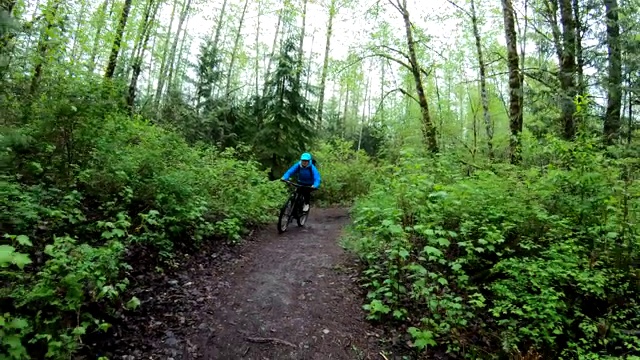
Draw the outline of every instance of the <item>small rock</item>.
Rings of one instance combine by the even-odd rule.
[[[188,282],[184,284],[184,286],[188,286],[192,285],[192,282]]]
[[[178,281],[176,280],[169,280],[168,283],[169,284],[173,286],[177,285],[178,283]]]
[[[324,329],[322,332],[325,334],[329,334],[331,332],[327,329]]]

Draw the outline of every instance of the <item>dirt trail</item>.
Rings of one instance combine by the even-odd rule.
[[[337,240],[349,219],[346,209],[314,209],[311,212],[307,225],[303,228],[292,225],[287,233],[278,235],[274,225],[256,233],[254,239],[239,248],[206,258],[194,259],[190,268],[143,290],[137,296],[142,300],[144,311],[125,323],[134,325],[124,326],[118,340],[108,346],[113,351],[111,359],[245,359],[250,360],[319,359],[382,359],[375,332],[366,322],[362,307],[362,296],[357,283],[353,260],[339,247]]]

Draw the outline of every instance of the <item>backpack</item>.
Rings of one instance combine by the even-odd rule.
[[[315,180],[315,178],[312,167],[310,166],[306,168],[309,170],[312,179]],[[317,162],[315,158],[312,158],[312,165],[315,167],[317,167]],[[306,169],[302,168],[299,164],[299,168],[298,170],[299,172],[304,170]]]

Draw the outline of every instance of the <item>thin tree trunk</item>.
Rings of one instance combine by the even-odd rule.
[[[274,38],[271,50],[270,56],[269,56],[267,68],[265,74],[265,80],[263,88],[263,96],[266,95],[267,89],[267,85],[269,78],[272,65],[277,43],[279,32],[281,26],[284,9],[284,5],[279,12],[278,20],[276,26]]]
[[[40,80],[42,76],[43,67],[47,60],[48,53],[50,49],[50,34],[56,23],[59,7],[61,4],[61,0],[52,0],[53,4],[48,5],[45,10],[49,13],[44,17],[47,22],[45,27],[41,33],[37,48],[36,63],[31,80],[29,94],[33,97],[36,93],[39,87]]]
[[[401,11],[403,17],[407,39],[407,44],[409,52],[409,59],[411,64],[411,68],[414,80],[422,115],[422,129],[424,139],[429,150],[433,153],[438,153],[438,148],[435,129],[431,120],[428,103],[427,101],[421,76],[421,69],[417,57],[415,49],[415,44],[411,28],[411,23],[407,6],[407,1],[403,0],[401,5],[400,0],[396,0],[397,2],[394,6]]]
[[[149,0],[149,7],[153,6],[153,13],[149,15],[149,8],[145,13],[143,22],[144,24],[142,31],[143,39],[137,54],[135,56],[132,67],[132,75],[127,98],[127,103],[130,113],[133,113],[136,95],[137,82],[142,69],[142,64],[145,51],[150,38],[151,30],[161,1],[156,1],[155,6],[153,4],[154,0]]]
[[[105,27],[106,19],[106,11],[110,0],[104,0],[97,13],[98,19],[96,26],[96,31],[94,39],[93,46],[91,54],[91,58],[89,62],[88,69],[89,73],[91,73],[95,70],[96,64],[96,59],[100,43],[100,38],[102,31]]]
[[[154,62],[154,55],[156,51],[156,41],[158,38],[157,33],[156,31],[156,36],[153,37],[153,41],[152,43],[151,50],[148,65],[149,70],[149,74],[147,83],[147,87],[146,91],[147,95],[148,95],[152,94],[153,80],[153,73],[155,69],[156,68],[157,68],[156,62]]]
[[[509,77],[510,103],[509,110],[511,136],[510,141],[511,163],[516,164],[520,163],[521,159],[520,146],[520,135],[522,131],[523,113],[522,104],[523,106],[523,92],[521,86],[521,76],[519,65],[519,60],[517,50],[517,41],[515,28],[514,11],[511,0],[501,0],[504,20],[505,34],[507,46]]]
[[[245,0],[245,2],[237,30],[232,51],[230,62],[227,74],[227,79],[225,89],[225,96],[228,97],[230,93],[231,81],[233,69],[236,60],[239,43],[240,38],[246,12],[250,0]]]
[[[309,94],[311,73],[312,73],[311,67],[313,59],[313,48],[315,37],[315,30],[312,35],[310,48],[307,60],[307,69],[305,83],[305,98],[308,98]]]
[[[304,60],[304,49],[303,49],[306,30],[306,20],[307,6],[308,0],[303,0],[303,4],[302,21],[301,33],[299,41],[298,62],[296,77],[296,84],[300,84]]]
[[[149,16],[151,12],[153,4],[153,0],[146,0],[146,3],[144,9],[142,22],[139,24],[138,33],[134,42],[134,47],[132,53],[132,65],[127,67],[125,71],[126,73],[126,78],[130,78],[133,67],[145,36],[145,32],[147,28],[148,24]]]
[[[182,39],[180,42],[180,49],[178,53],[177,59],[174,71],[176,75],[171,78],[171,83],[167,84],[174,90],[177,89],[181,90],[183,83],[182,83],[184,72],[182,69],[184,67],[183,58],[185,46],[187,42],[188,36],[187,32],[183,31]]]
[[[331,0],[329,11],[329,17],[328,21],[326,37],[325,50],[322,71],[321,75],[320,90],[318,105],[317,121],[318,127],[322,127],[323,115],[323,111],[325,92],[326,82],[328,70],[328,66],[330,47],[332,33],[333,27],[333,22],[334,18],[337,13],[337,0]]]
[[[256,53],[254,68],[255,76],[255,97],[257,98],[259,95],[259,67],[260,45],[259,39],[260,37],[260,28],[261,10],[262,0],[257,0],[258,13],[257,14],[257,26],[255,39]]]
[[[80,41],[79,40],[81,31],[80,30],[84,25],[86,21],[83,21],[86,11],[87,5],[87,1],[82,1],[80,11],[76,20],[76,28],[74,32],[73,39],[73,45],[71,53],[70,60],[75,62],[78,57],[77,53]]]
[[[620,28],[618,20],[618,5],[617,0],[604,0],[606,10],[607,28],[608,61],[607,104],[604,125],[604,134],[606,143],[611,144],[619,137],[622,95],[622,66],[620,42]]]
[[[170,62],[168,68],[169,73],[166,81],[167,87],[167,94],[171,88],[171,87],[174,70],[174,66],[176,58],[177,52],[176,54],[178,44],[180,37],[181,32],[189,11],[192,0],[186,0],[186,3],[183,8],[181,14],[176,32],[170,53]],[[163,90],[164,89],[159,88],[161,95]]]
[[[126,26],[131,6],[132,0],[125,0],[124,6],[122,11],[116,33],[108,63],[107,68],[105,72],[105,78],[109,79],[113,78],[122,41],[124,30]]]
[[[475,1],[471,0],[471,15],[476,47],[477,51],[480,76],[480,94],[483,112],[483,116],[487,137],[487,143],[490,160],[494,158],[493,147],[493,129],[489,112],[489,101],[486,83],[486,66],[484,60],[480,32],[479,33],[478,21],[475,6]]]
[[[367,76],[367,81],[365,87],[365,94],[363,104],[362,115],[360,124],[360,128],[358,140],[357,151],[361,150],[361,145],[362,141],[363,131],[365,124],[366,115],[365,114],[367,98],[369,96],[369,80],[370,80]]]
[[[155,105],[159,112],[159,107],[161,99],[162,91],[164,85],[166,70],[167,61],[169,54],[169,43],[172,35],[171,31],[173,23],[175,17],[175,13],[179,0],[174,0],[169,25],[165,39],[163,49],[163,53],[160,68],[158,75],[158,82],[154,99]]]
[[[579,0],[573,0],[573,6],[575,27],[576,41],[575,39],[576,48],[575,50],[577,66],[577,90],[579,94],[583,95],[587,92],[587,87],[584,78],[584,65],[585,61],[584,59],[582,43],[583,27],[581,21],[579,7]]]

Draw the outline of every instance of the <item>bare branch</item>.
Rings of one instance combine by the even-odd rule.
[[[395,90],[397,90],[404,94],[406,96],[410,98],[416,102],[416,103],[420,104],[419,100],[417,99],[412,95],[405,90],[401,88],[399,88]]]
[[[411,58],[405,53],[400,50],[396,49],[386,45],[378,45],[381,47],[387,49],[391,51],[399,54],[406,58],[408,60]]]
[[[468,16],[472,18],[473,17],[468,11],[457,4],[453,1],[451,0],[447,0],[450,4],[457,8],[461,11]]]
[[[411,71],[413,70],[412,66],[406,63],[387,54],[381,53],[375,53],[375,55],[376,55],[395,62],[399,64],[407,69]]]

